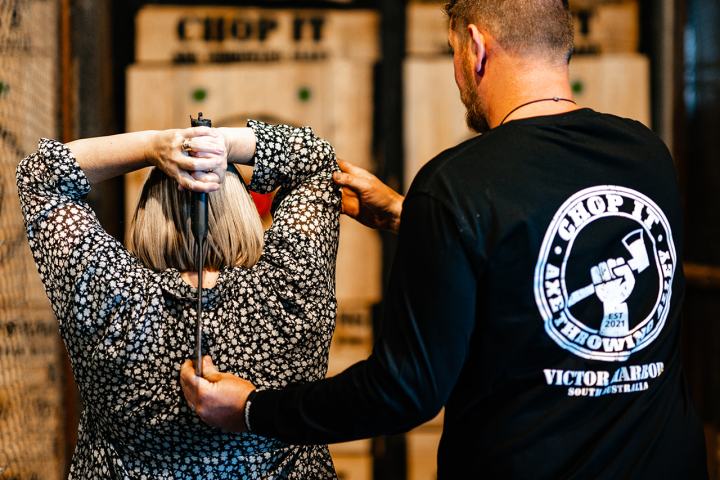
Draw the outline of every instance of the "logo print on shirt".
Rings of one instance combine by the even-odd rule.
[[[549,336],[562,347],[583,358],[606,361],[626,361],[632,354],[651,344],[662,331],[668,314],[676,262],[676,254],[670,225],[661,209],[650,199],[637,191],[617,186],[597,186],[580,191],[567,200],[556,213],[546,233],[535,270],[534,285],[535,298]]]

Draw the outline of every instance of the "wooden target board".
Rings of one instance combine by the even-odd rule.
[[[128,71],[128,130],[137,130],[187,127],[189,113],[201,111],[217,126],[243,126],[249,117],[271,122],[312,126],[317,134],[329,140],[334,146],[339,156],[366,168],[372,168],[371,147],[372,95],[371,91],[372,67],[355,64],[347,60],[333,60],[314,64],[294,63],[280,63],[276,65],[205,65],[157,67],[135,66]],[[377,233],[347,219],[342,219],[341,235],[337,271],[337,295],[340,300],[364,300],[372,304],[380,299],[380,243]],[[128,225],[147,172],[137,172],[126,177],[126,220]],[[355,85],[354,92],[347,92],[347,85]]]

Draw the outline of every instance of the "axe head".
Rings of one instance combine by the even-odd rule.
[[[638,229],[631,232],[621,240],[631,256],[627,263],[633,271],[640,273],[646,269],[649,265],[649,260],[647,250],[645,246],[643,229]]]

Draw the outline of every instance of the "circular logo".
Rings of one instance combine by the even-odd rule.
[[[637,191],[617,186],[597,186],[580,191],[567,200],[556,213],[544,237],[535,271],[534,284],[535,298],[549,336],[562,347],[583,358],[606,361],[625,361],[635,352],[651,344],[663,329],[669,310],[676,259],[671,228],[662,210],[650,199]]]

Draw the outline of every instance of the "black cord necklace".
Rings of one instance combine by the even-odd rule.
[[[569,102],[578,105],[574,100],[565,98],[557,97],[553,97],[551,98],[546,98],[534,100],[527,102],[516,107],[507,114],[500,123],[499,125],[503,125],[510,115],[514,114],[518,110],[526,106],[536,103],[548,101],[560,102],[561,101]]]

